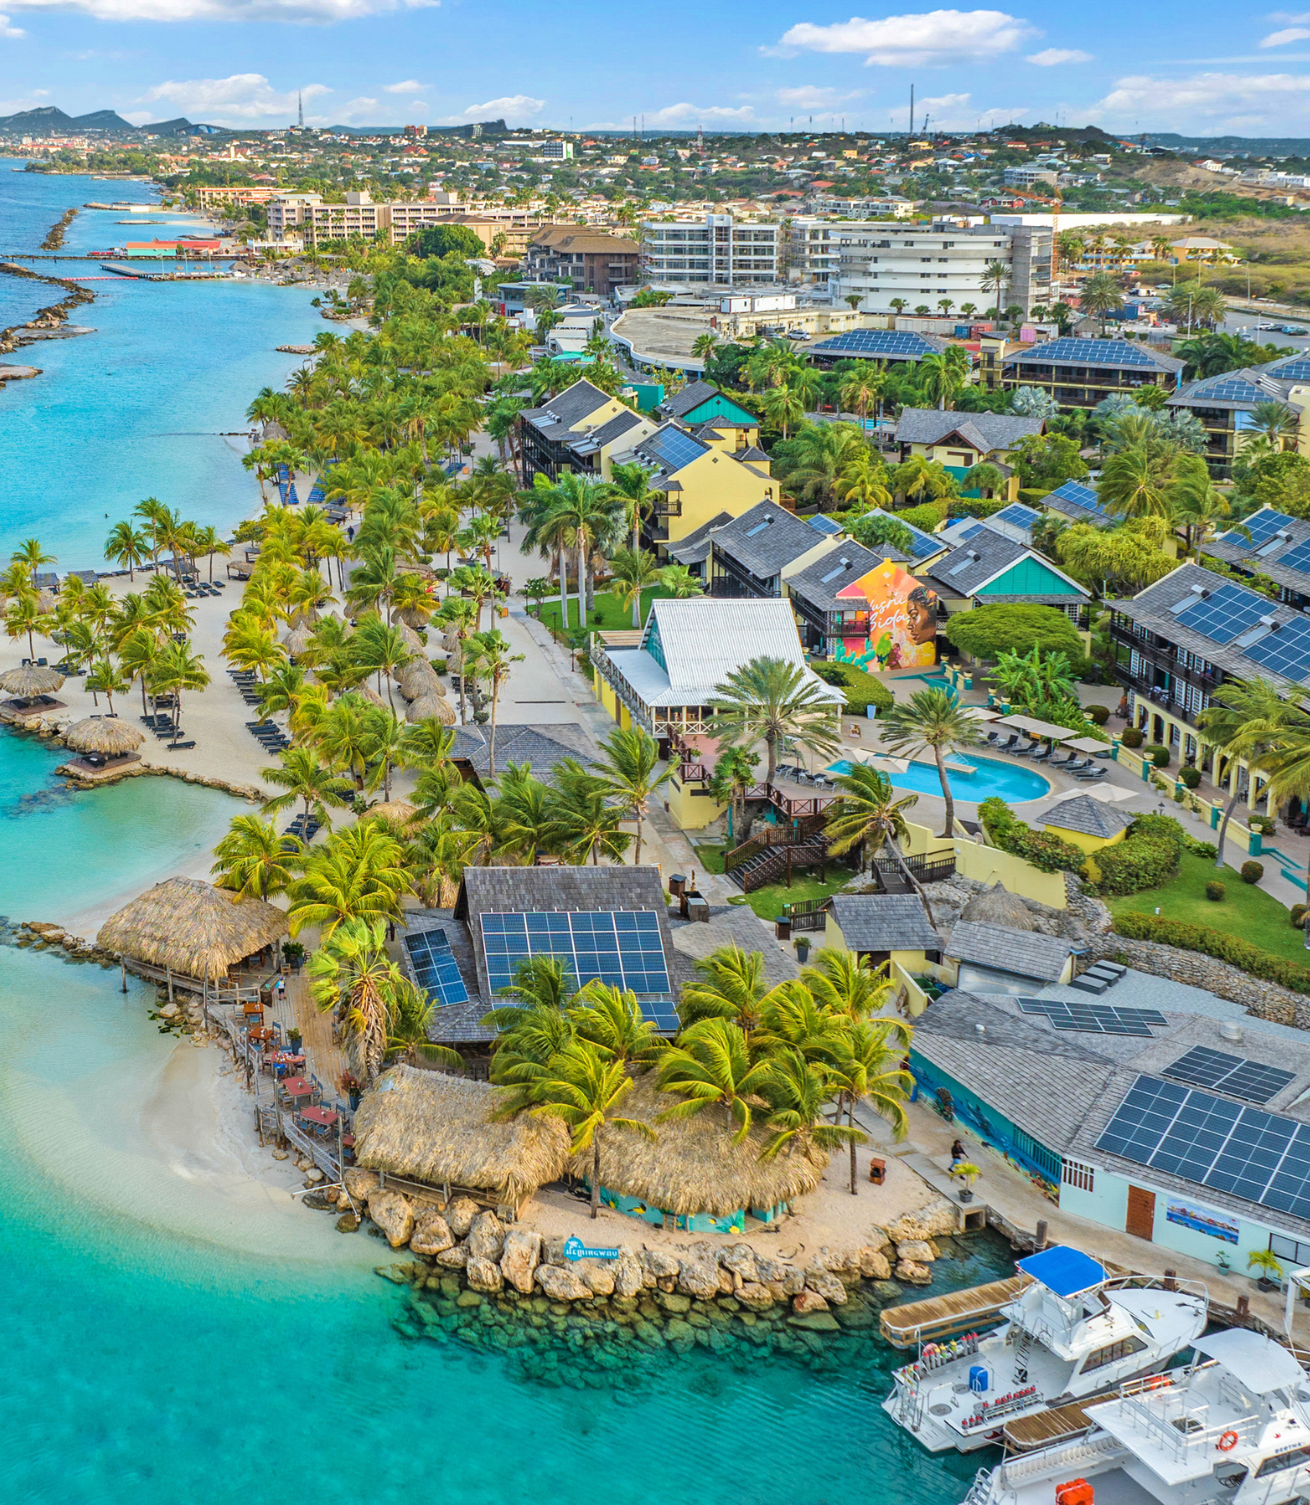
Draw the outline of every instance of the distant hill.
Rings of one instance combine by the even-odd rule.
[[[1159,133],[1146,136],[1148,142],[1172,149],[1190,148],[1209,153],[1226,152],[1245,152],[1259,156],[1267,155],[1305,157],[1310,155],[1310,138],[1248,138],[1236,136],[1206,137],[1183,136],[1172,133]]]
[[[73,125],[78,129],[130,134],[136,133],[136,127],[112,110],[101,110],[73,118]]]
[[[0,133],[44,134],[54,131],[75,132],[74,120],[57,107],[44,106],[0,118]]]

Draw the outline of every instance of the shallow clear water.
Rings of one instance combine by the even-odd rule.
[[[976,803],[992,796],[998,796],[1013,804],[1037,799],[1049,792],[1050,782],[1030,770],[966,751],[957,756],[975,767],[973,775],[948,771],[948,780],[954,800],[965,803]],[[903,772],[888,767],[884,770],[894,786],[940,796],[942,784],[934,764],[910,763]],[[848,759],[830,765],[829,772],[847,774],[853,766]]]
[[[35,534],[59,560],[58,569],[101,567],[103,543],[111,527],[145,497],[155,495],[191,519],[227,529],[259,504],[258,487],[240,461],[247,448],[245,411],[256,392],[265,385],[281,388],[299,358],[276,351],[277,344],[307,344],[325,327],[307,292],[241,281],[197,285],[120,280],[87,282],[97,301],[73,311],[70,320],[97,333],[72,339],[40,342],[0,359],[42,368],[38,378],[10,383],[0,392],[0,559],[6,559],[16,543]],[[64,209],[90,201],[148,200],[148,185],[10,172],[11,160],[0,157],[0,252],[34,251]],[[82,210],[70,226],[63,248],[75,256],[26,264],[51,276],[106,276],[84,253],[110,248],[133,235],[121,212]],[[48,285],[0,275],[0,328],[22,321],[64,295]]]

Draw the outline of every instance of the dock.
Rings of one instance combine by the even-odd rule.
[[[881,1334],[887,1342],[898,1348],[911,1348],[925,1342],[933,1342],[973,1330],[997,1320],[1002,1309],[1015,1300],[1022,1290],[1032,1283],[1027,1275],[1017,1275],[986,1284],[883,1309],[880,1319]]]

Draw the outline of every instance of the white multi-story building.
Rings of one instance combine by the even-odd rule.
[[[926,305],[936,313],[945,299],[954,313],[971,303],[980,313],[998,304],[993,268],[1002,264],[1006,272],[1000,306],[1019,306],[1025,314],[1050,297],[1051,231],[1046,227],[981,225],[967,227],[879,222],[827,222],[797,218],[791,229],[789,278],[796,283],[826,285],[835,304],[856,296],[862,312],[892,312],[892,300],[902,300],[910,310]]]
[[[700,286],[733,286],[776,283],[778,275],[779,225],[754,222],[738,223],[729,215],[708,213],[701,219],[646,221],[641,225],[641,274],[648,280]]]
[[[417,231],[430,226],[449,223],[452,217],[452,205],[433,198],[411,202],[398,201],[375,203],[367,192],[346,193],[344,203],[326,203],[318,193],[279,194],[268,202],[269,238],[282,243],[298,234],[308,248],[329,241],[359,238],[371,241],[384,234],[392,245],[399,245]]]

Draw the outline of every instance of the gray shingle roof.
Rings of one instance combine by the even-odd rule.
[[[496,733],[496,764],[499,773],[503,773],[509,763],[527,763],[539,779],[547,779],[557,764],[566,758],[575,758],[585,763],[592,761],[592,750],[588,739],[580,727],[566,724],[541,728],[525,725],[499,724]],[[488,734],[479,727],[453,727],[452,758],[467,761],[477,774],[486,774],[490,763]]]
[[[772,936],[770,928],[747,907],[733,907],[707,921],[671,925],[672,942],[676,950],[690,962],[707,957],[722,946],[735,945],[749,953],[756,952],[763,957],[766,983],[771,987],[799,976],[800,970],[791,953],[783,949]]]
[[[1089,1038],[1060,1033],[968,991],[956,989],[944,994],[916,1020],[916,1034],[925,1033],[970,1043],[1020,1050],[1084,1062],[1108,1062],[1108,1058],[1085,1041]]]
[[[964,444],[983,453],[999,450],[1007,450],[1024,437],[1041,434],[1045,421],[1039,418],[982,412],[969,414],[931,409],[906,408],[902,410],[894,435],[896,442],[934,445],[946,442],[951,434],[958,433]]]
[[[1043,343],[1005,358],[1004,366],[1042,365],[1115,368],[1143,372],[1153,369],[1172,374],[1182,370],[1186,364],[1184,360],[1155,350],[1139,342],[1120,339],[1092,339],[1065,337]]]
[[[713,534],[713,547],[760,579],[767,580],[778,574],[786,565],[823,542],[823,536],[805,522],[770,501],[762,501]]]
[[[1270,507],[1264,507],[1242,520],[1252,535],[1250,540],[1243,539],[1232,529],[1204,543],[1201,551],[1211,557],[1266,574],[1277,583],[1301,594],[1310,595],[1310,560],[1303,568],[1281,562],[1310,540],[1310,521],[1293,518]]]
[[[679,392],[668,397],[660,404],[660,411],[670,418],[679,418],[719,394],[720,389],[710,383],[700,379],[689,384]]]
[[[948,594],[966,597],[1030,553],[1040,559],[1029,546],[983,527],[962,545],[931,565],[926,573]],[[1083,597],[1089,593],[1070,582],[1066,590],[1059,590],[1055,596],[1041,596],[1042,600]],[[1007,600],[1039,599],[1026,595],[1003,597]],[[1052,569],[1057,567],[1042,559]],[[999,596],[988,600],[1001,600]]]
[[[958,921],[945,947],[946,954],[960,961],[1042,981],[1057,982],[1073,949],[1067,940],[1003,926]]]
[[[726,525],[732,521],[732,515],[726,511],[720,513],[679,540],[665,545],[667,552],[674,560],[688,566],[703,563],[710,553],[712,541],[710,536],[713,531]]]
[[[859,603],[838,602],[836,594],[875,568],[885,559],[906,564],[907,556],[889,544],[878,545],[876,549],[867,548],[846,539],[802,571],[788,578],[787,587],[790,596],[799,597],[821,612],[837,610],[844,604],[850,609]]]
[[[857,951],[925,950],[940,951],[943,947],[942,939],[930,922],[919,895],[876,895],[836,895],[830,902],[830,908],[848,948]]]
[[[554,431],[557,438],[559,432],[569,430],[586,419],[591,414],[610,402],[610,397],[585,379],[581,379],[550,399],[539,409],[526,410],[519,416],[530,421],[544,433]]]
[[[1050,808],[1041,818],[1042,824],[1099,838],[1111,838],[1132,824],[1133,816],[1124,814],[1117,808],[1085,795],[1077,795]]]
[[[640,415],[628,409],[608,420],[597,428],[571,442],[569,447],[579,453],[593,453],[609,443],[613,442],[632,429],[642,425],[643,421]]]
[[[1167,399],[1167,406],[1186,408],[1196,407],[1226,411],[1248,411],[1261,401],[1282,401],[1294,383],[1279,381],[1259,369],[1242,368],[1217,374],[1188,383]]]

